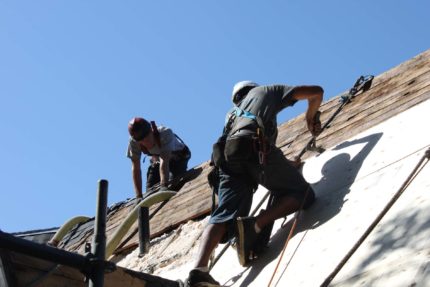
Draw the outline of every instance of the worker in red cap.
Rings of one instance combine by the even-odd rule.
[[[160,190],[167,190],[167,187],[171,173],[174,178],[184,173],[187,169],[188,162],[191,156],[190,150],[184,142],[169,128],[162,126],[157,126],[153,121],[149,122],[143,118],[135,117],[128,123],[128,129],[130,136],[127,152],[127,157],[131,159],[132,165],[132,173],[135,193],[137,198],[142,198],[142,186],[141,163],[141,157],[142,153],[151,157],[150,163],[147,173],[146,192],[152,191],[152,187],[160,182]]]

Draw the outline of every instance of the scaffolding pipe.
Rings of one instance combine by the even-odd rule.
[[[105,266],[104,262],[106,246],[106,233],[105,235],[106,227],[107,201],[108,185],[108,180],[100,180],[98,184],[98,194],[96,215],[95,219],[94,228],[94,235],[91,252],[94,256],[92,260],[94,260],[93,271],[90,275],[89,282],[89,287],[103,287],[104,282],[104,278]]]
[[[140,252],[139,256],[141,257],[149,251],[150,235],[149,214],[149,208],[147,207],[140,206],[139,211],[138,223],[139,237],[139,248]]]
[[[0,248],[3,248],[7,250],[28,255],[34,257],[45,260],[50,261],[55,263],[72,267],[86,273],[90,270],[90,263],[88,258],[81,255],[34,242],[20,238],[4,232],[0,231]]]

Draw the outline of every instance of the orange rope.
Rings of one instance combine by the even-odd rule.
[[[302,210],[307,198],[309,191],[310,186],[306,191],[304,198],[298,211],[296,211],[294,218],[293,224],[290,230],[289,234],[282,251],[274,271],[270,280],[268,284],[268,287],[270,287],[271,284],[277,271],[279,266],[282,259],[287,246],[292,236],[297,225],[298,218],[300,214],[301,209]]]
[[[276,266],[271,278],[268,284],[268,287],[270,287],[271,284],[277,271],[284,254],[285,251],[289,241],[291,238],[297,224],[297,221],[300,210],[296,212],[295,218],[292,226],[290,230],[289,234],[282,251],[279,259]]]

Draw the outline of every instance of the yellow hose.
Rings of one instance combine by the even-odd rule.
[[[160,191],[143,199],[143,200],[139,202],[117,229],[112,237],[108,242],[106,246],[105,258],[108,259],[113,253],[113,252],[121,241],[124,236],[129,230],[136,221],[138,216],[138,211],[139,207],[149,207],[157,203],[162,202],[171,198],[171,197],[177,193],[173,191]]]
[[[76,225],[86,221],[90,218],[89,217],[83,216],[77,216],[70,219],[64,224],[61,227],[55,234],[52,238],[48,243],[48,244],[52,246],[57,247],[59,243],[70,230]]]

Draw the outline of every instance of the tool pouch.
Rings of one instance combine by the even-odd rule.
[[[254,145],[254,139],[249,137],[240,137],[227,140],[225,144],[225,149],[224,151],[225,159],[227,162],[234,161],[232,162],[249,161],[258,161],[258,156],[255,150]]]
[[[213,144],[212,155],[212,160],[213,164],[217,167],[221,167],[225,162],[224,149],[225,151],[226,138],[227,137],[223,136],[219,138],[215,144]]]
[[[212,166],[210,171],[207,176],[208,182],[210,186],[214,191],[216,193],[217,193],[219,185],[219,171],[217,167],[213,166]]]

